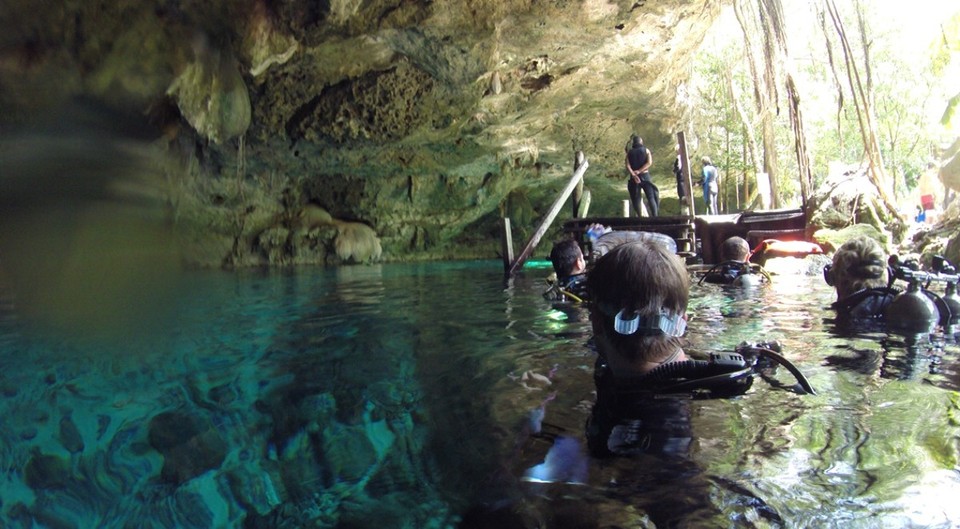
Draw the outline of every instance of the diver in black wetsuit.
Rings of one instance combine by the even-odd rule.
[[[834,254],[832,263],[824,267],[824,278],[827,284],[836,288],[838,300],[831,306],[836,310],[838,318],[854,320],[883,318],[884,312],[894,299],[901,291],[891,287],[886,255],[879,243],[871,238],[863,236],[847,240]]]
[[[887,260],[879,243],[867,237],[858,237],[845,242],[835,253],[832,263],[824,268],[825,281],[836,288],[838,299],[832,306],[837,311],[837,321],[846,323],[881,322],[890,330],[900,333],[930,333],[938,324],[948,332],[955,332],[960,314],[960,300],[956,295],[957,276],[954,267],[939,256],[935,259],[932,272],[923,271],[916,260],[901,261],[895,254]],[[927,288],[934,282],[947,284],[946,292],[941,296]],[[903,280],[908,284],[905,292],[892,286],[895,280]]]
[[[687,397],[704,398],[739,395],[748,390],[761,356],[785,366],[797,378],[804,392],[813,393],[813,389],[800,372],[779,354],[778,347],[746,345],[735,353],[712,354],[710,362],[689,360],[682,348],[681,338],[686,328],[686,310],[689,297],[689,278],[682,260],[663,246],[651,241],[639,241],[618,246],[599,259],[589,275],[590,316],[597,355],[594,378],[597,389],[597,399],[586,427],[586,435],[591,452],[596,456],[658,452],[667,455],[684,455],[692,438],[687,413]]]
[[[586,274],[586,261],[577,240],[567,239],[555,243],[551,251],[550,258],[556,275],[556,279],[548,290],[544,292],[544,297],[554,301],[571,301],[578,302],[583,301],[586,296],[585,290]]]
[[[739,286],[750,286],[758,284],[769,278],[759,265],[752,265],[749,261],[751,252],[747,241],[740,237],[734,236],[724,241],[720,249],[720,262],[712,268],[701,278],[701,282]]]
[[[673,418],[684,416],[683,405],[677,402],[652,402],[638,408],[645,431],[638,435],[636,421],[619,422],[618,387],[665,364],[687,360],[680,339],[685,329],[689,287],[689,277],[680,258],[662,246],[651,241],[638,241],[619,245],[599,259],[590,273],[588,292],[592,301],[590,317],[598,356],[594,374],[598,394],[587,430],[588,445],[594,455],[623,454],[656,449],[684,453],[690,440],[689,422]]]

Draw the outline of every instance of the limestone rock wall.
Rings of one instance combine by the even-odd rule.
[[[63,0],[43,10],[24,0],[12,0],[0,16],[0,106],[8,130],[30,123],[35,113],[77,96],[91,96],[150,121],[157,128],[156,145],[176,162],[168,177],[170,202],[190,260],[199,265],[338,263],[335,230],[315,234],[313,244],[280,243],[282,230],[291,231],[289,219],[308,204],[323,208],[340,222],[359,222],[373,229],[382,247],[381,260],[496,256],[499,250],[497,226],[502,215],[513,216],[517,240],[527,236],[572,173],[573,152],[583,149],[591,165],[586,178],[595,214],[618,215],[625,193],[621,146],[632,131],[642,134],[655,155],[654,177],[669,196],[673,133],[683,121],[682,93],[688,61],[721,7],[713,0],[650,2],[584,0],[538,3],[527,0],[439,1],[394,0],[315,2],[305,0],[188,2],[118,0],[107,5]]]

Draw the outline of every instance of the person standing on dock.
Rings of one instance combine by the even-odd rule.
[[[672,170],[675,176],[676,181],[678,198],[681,206],[681,210],[685,208],[687,204],[687,201],[683,179],[683,174],[682,167],[683,163],[681,157],[680,146],[678,143],[675,147],[676,155],[674,161]]]
[[[701,183],[703,189],[704,201],[706,208],[706,214],[714,215],[718,214],[717,199],[719,188],[719,172],[708,156],[704,156],[701,161],[703,166]]]
[[[626,151],[626,168],[630,176],[628,183],[628,189],[632,205],[638,217],[642,217],[641,208],[641,190],[646,196],[648,208],[651,216],[658,217],[659,205],[659,189],[652,181],[649,171],[652,162],[652,156],[649,150],[643,144],[642,138],[635,134],[631,136],[630,148]]]

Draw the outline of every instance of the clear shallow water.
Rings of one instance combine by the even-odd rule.
[[[816,277],[778,276],[771,286],[745,292],[706,285],[693,287],[688,352],[732,350],[740,341],[777,340],[818,391],[816,396],[796,394],[791,375],[780,369],[755,382],[748,394],[735,399],[688,402],[684,409],[694,436],[688,450],[674,457],[648,455],[600,460],[586,456],[583,429],[593,401],[593,354],[586,346],[589,326],[582,311],[549,305],[541,297],[547,269],[528,268],[515,280],[505,283],[499,261],[395,265],[262,273],[196,272],[182,288],[180,312],[167,334],[105,343],[37,336],[24,329],[15,307],[4,306],[0,335],[0,527],[453,527],[503,517],[489,527],[926,527],[960,526],[960,383],[958,346],[939,337],[912,339],[880,333],[853,333],[834,328],[827,307],[834,293]]]

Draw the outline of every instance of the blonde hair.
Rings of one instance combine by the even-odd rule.
[[[860,290],[887,286],[888,280],[886,257],[884,250],[878,242],[868,236],[861,236],[846,241],[834,254],[831,268],[829,272],[829,278],[837,291],[838,299],[842,299]]]

